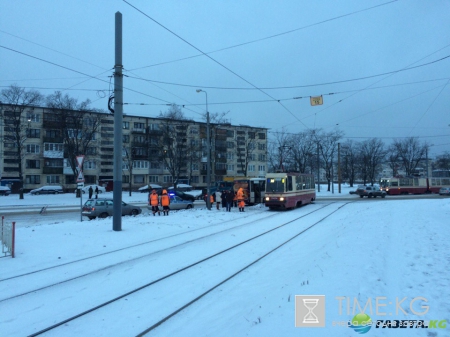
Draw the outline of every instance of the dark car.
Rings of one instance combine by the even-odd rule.
[[[113,203],[113,199],[103,198],[97,199],[88,199],[84,205],[82,209],[82,215],[87,217],[92,220],[97,217],[101,218],[105,218],[113,215],[114,210]],[[137,215],[143,212],[140,207],[122,202],[122,216],[127,215]]]
[[[194,202],[196,198],[192,195],[178,190],[167,190],[168,194],[172,196],[174,195],[180,197],[181,199],[189,201]]]
[[[62,187],[57,185],[48,185],[35,189],[34,189],[30,191],[31,195],[50,194],[60,194],[64,193],[64,191]]]
[[[361,186],[356,190],[356,194],[360,196],[360,198],[363,198],[365,196],[369,197],[368,198],[380,196],[381,198],[385,198],[386,194],[386,192],[381,190],[378,186]]]
[[[7,196],[11,193],[11,191],[9,187],[4,186],[0,186],[0,195]]]

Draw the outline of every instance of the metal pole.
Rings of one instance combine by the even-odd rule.
[[[317,174],[318,184],[318,192],[320,192],[320,165],[319,148],[320,144],[318,142],[317,145],[317,172],[318,176]]]
[[[113,231],[121,231],[122,210],[122,146],[123,148],[122,137],[123,111],[123,96],[122,53],[122,14],[119,12],[115,12],[115,49],[114,94],[114,146],[113,187]]]
[[[340,154],[340,143],[338,143],[338,193],[341,193],[341,171]]]

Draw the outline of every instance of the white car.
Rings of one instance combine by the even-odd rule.
[[[94,197],[95,195],[95,190],[98,186],[99,194],[103,193],[107,192],[106,191],[105,187],[98,185],[87,185],[82,188],[81,189],[83,194],[88,194],[89,192],[89,188],[92,186],[93,192]],[[75,192],[76,194],[76,189]]]

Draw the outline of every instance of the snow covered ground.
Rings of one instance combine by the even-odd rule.
[[[207,294],[198,301],[150,332],[148,336],[358,336],[356,332],[346,324],[357,314],[359,305],[372,320],[424,320],[428,328],[386,328],[372,326],[366,336],[450,336],[450,241],[450,198],[435,198],[423,200],[360,199],[355,195],[352,204],[339,198],[349,196],[348,187],[344,187],[342,193],[332,195],[322,187],[317,202],[288,212],[271,212],[260,206],[247,207],[245,213],[208,210],[202,207],[170,213],[168,217],[149,215],[147,209],[138,217],[122,217],[122,232],[112,231],[112,218],[80,222],[79,218],[61,221],[47,221],[45,215],[35,215],[33,225],[18,227],[16,234],[16,258],[0,258],[0,336],[26,336],[59,322],[72,315],[104,302],[208,255],[239,242],[259,231],[268,230],[287,222],[291,223],[237,249],[168,281],[151,292],[131,294],[113,305],[47,332],[43,336],[134,336],[151,325],[153,321],[196,297],[199,291],[208,289],[303,230],[312,227]],[[325,295],[325,328],[295,327],[296,295]],[[2,208],[28,205],[78,205],[80,200],[69,195],[47,196],[26,196],[23,201],[13,195],[0,198],[0,216]],[[134,193],[131,197],[124,193],[123,200],[127,202],[146,202],[147,194]],[[44,287],[68,278],[75,279],[49,288]],[[333,201],[321,201],[320,196],[335,196]],[[297,308],[301,313],[305,308],[300,301]],[[31,294],[11,298],[28,290]],[[12,217],[6,216],[5,221],[15,221]],[[34,272],[45,268],[51,268],[44,272]],[[326,214],[332,215],[318,223]]]

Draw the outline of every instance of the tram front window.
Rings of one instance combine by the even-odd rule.
[[[267,179],[266,188],[266,192],[278,193],[282,193],[285,192],[285,185],[286,179],[284,178],[269,178]]]
[[[381,180],[380,183],[380,187],[383,188],[388,187],[389,185],[389,181],[387,180]]]

